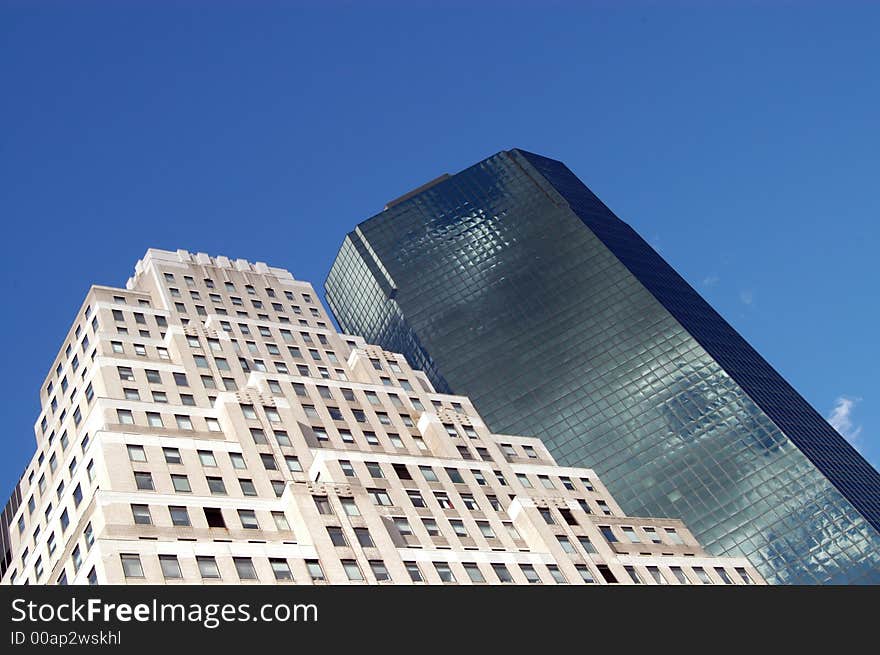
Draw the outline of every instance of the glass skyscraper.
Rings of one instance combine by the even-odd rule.
[[[880,583],[880,475],[676,272],[628,225],[615,216],[563,163],[520,150],[499,153],[455,175],[440,178],[395,201],[347,234],[325,284],[327,300],[341,328],[407,357],[411,364],[424,370],[439,389],[469,395],[494,432],[540,436],[560,464],[593,467],[628,514],[680,516],[712,554],[746,555],[772,584]]]

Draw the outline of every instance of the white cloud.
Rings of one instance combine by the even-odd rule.
[[[716,285],[720,280],[719,276],[713,275],[709,275],[703,279],[703,287],[712,287]]]
[[[854,424],[852,416],[854,408],[861,400],[861,398],[851,398],[840,395],[837,399],[830,415],[827,419],[829,423],[855,447],[858,448],[860,444],[860,438],[863,426]]]
[[[739,294],[739,298],[742,303],[746,305],[752,305],[754,301],[754,295],[753,291],[747,289],[745,290],[741,290]]]

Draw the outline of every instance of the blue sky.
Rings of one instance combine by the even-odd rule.
[[[345,232],[390,200],[443,172],[455,172],[501,149],[520,147],[563,160],[622,218],[635,226],[824,416],[833,416],[874,466],[880,465],[877,324],[880,317],[877,283],[880,70],[876,44],[880,6],[741,3],[601,3],[484,4],[336,6],[158,2],[148,3],[1,3],[0,8],[0,208],[5,234],[2,247],[5,433],[0,492],[8,492],[32,454],[39,386],[90,284],[123,285],[147,247],[181,248],[269,262],[320,286]]]

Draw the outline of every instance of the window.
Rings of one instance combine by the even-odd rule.
[[[679,545],[683,545],[683,541],[676,529],[672,528],[665,528],[666,533],[670,540],[672,544]]]
[[[177,474],[172,474],[171,478],[174,490],[181,493],[187,493],[191,492],[191,488],[188,479],[187,475]]]
[[[436,571],[441,581],[445,583],[455,583],[456,581],[449,564],[444,562],[435,562],[434,565]]]
[[[171,464],[181,464],[182,462],[179,450],[176,448],[163,447],[163,452],[165,459],[166,463]]]
[[[540,584],[541,582],[540,578],[538,574],[533,565],[529,564],[520,564],[520,568],[526,579],[530,584]]]
[[[220,477],[206,477],[209,489],[212,494],[219,495],[226,495],[227,492],[225,486],[223,479]]]
[[[152,383],[161,384],[161,377],[159,371],[155,370],[147,369],[145,371],[148,382]],[[128,379],[134,379],[133,377]]]
[[[712,584],[711,580],[706,571],[701,567],[694,567],[693,570],[702,584]]]
[[[177,557],[174,555],[159,555],[159,559],[163,575],[167,579],[176,579],[183,578]]]
[[[617,537],[610,526],[599,526],[602,533],[605,538],[609,543],[614,543],[619,541]]]
[[[435,495],[436,500],[442,509],[452,509],[453,507],[451,502],[446,492],[436,491],[434,495]]]
[[[474,583],[485,583],[486,581],[477,564],[475,563],[464,563],[463,566],[470,580]]]
[[[148,490],[152,491],[154,488],[152,477],[149,472],[135,472],[134,476],[135,476],[136,485],[137,489],[142,490]]]
[[[183,415],[175,415],[176,424],[179,429],[184,430],[190,430],[190,431],[194,429],[191,420],[189,416]]]
[[[327,529],[328,534],[334,546],[339,547],[344,547],[348,545],[347,541],[341,528],[337,526],[328,526]]]
[[[419,507],[421,508],[426,506],[423,498],[418,490],[407,490],[407,494],[410,500],[414,507]]]
[[[354,469],[350,461],[346,460],[340,460],[339,462],[341,469],[343,473],[346,477],[356,477]]]
[[[733,584],[733,582],[724,568],[716,567],[715,570],[716,574],[720,577],[724,584]]]
[[[139,504],[132,504],[131,507],[135,525],[151,525],[152,523],[149,507],[147,505]]]
[[[563,551],[570,554],[574,554],[576,552],[573,546],[567,537],[559,535],[557,535],[557,539],[559,544]]]
[[[281,581],[294,580],[287,560],[282,558],[270,558],[269,560],[275,579]]]
[[[548,564],[547,569],[551,576],[557,584],[567,584],[568,581],[563,574],[557,565],[553,564]]]
[[[532,485],[526,474],[521,473],[517,473],[516,476],[518,481],[523,487],[531,489]]]
[[[127,425],[134,424],[133,413],[129,410],[117,409],[117,415],[119,424],[125,424]]]
[[[634,566],[624,566],[626,571],[633,583],[638,584],[643,584],[643,581]]]
[[[636,544],[640,542],[639,536],[636,533],[635,529],[625,525],[620,528],[620,529],[624,536],[628,539],[630,543]]]
[[[512,576],[510,572],[506,566],[502,563],[492,563],[492,567],[500,582],[505,583],[511,583],[514,581]]]
[[[594,546],[588,537],[584,536],[578,536],[577,538],[580,544],[587,553],[595,553],[597,552]]]
[[[326,579],[319,561],[317,560],[306,560],[306,565],[310,576],[313,581],[323,581]]]
[[[368,493],[370,496],[374,504],[382,506],[390,506],[392,503],[390,498],[386,491],[381,489],[367,489]]]
[[[568,525],[577,526],[578,523],[570,509],[564,508],[560,508],[559,511],[565,521]]]
[[[191,524],[187,509],[185,506],[170,506],[169,511],[172,523],[175,526],[190,526]]]
[[[751,585],[755,583],[748,573],[746,569],[741,567],[737,567],[736,570],[738,574],[746,585]]]
[[[361,571],[355,560],[342,560],[341,562],[349,581],[363,581],[364,579]]]
[[[593,574],[589,567],[585,564],[575,564],[575,568],[580,576],[582,580],[588,584],[592,584],[597,581],[593,576]]]
[[[658,566],[648,566],[647,569],[649,573],[654,580],[658,584],[668,584],[666,580],[663,576]]]
[[[253,580],[258,579],[251,557],[234,557],[233,560],[238,576],[240,580]]]
[[[356,528],[354,529],[359,545],[363,547],[376,547],[367,528]]]
[[[143,446],[137,445],[128,445],[127,449],[129,460],[135,462],[146,462],[147,460]]]
[[[126,578],[144,578],[144,573],[138,554],[121,554],[120,557],[124,574]]]
[[[164,425],[160,414],[156,412],[146,412],[147,419],[148,423],[151,427],[163,427]]]
[[[548,508],[539,508],[539,512],[546,524],[551,524],[549,525],[556,524],[552,514],[551,510]]]
[[[452,468],[446,468],[445,470],[448,476],[453,483],[458,484],[463,484],[464,481],[458,469]]]
[[[201,577],[204,579],[220,579],[221,577],[215,558],[212,556],[197,556],[196,558]]]
[[[254,510],[239,509],[237,510],[241,524],[243,529],[259,529],[259,525]]]
[[[241,489],[244,496],[257,496],[258,494],[252,479],[240,478],[238,481]]]
[[[468,534],[463,522],[458,519],[451,519],[450,523],[456,535],[460,537],[468,537]]]
[[[239,469],[246,469],[246,463],[242,454],[233,452],[229,454],[230,460],[234,468]]]
[[[423,582],[423,578],[420,570],[416,562],[404,562],[405,567],[409,575],[412,582]]]
[[[217,508],[209,508],[207,507],[203,509],[206,520],[209,527],[225,528],[225,521],[224,521],[221,509]]]
[[[644,527],[643,529],[651,543],[658,544],[662,542],[654,527]]]
[[[327,496],[314,496],[313,498],[319,514],[326,515],[332,515],[333,513],[329,500]]]
[[[680,584],[690,584],[690,581],[685,574],[681,567],[677,566],[673,566],[669,568],[677,580]]]
[[[340,497],[340,501],[345,512],[349,516],[359,516],[360,512],[357,506],[355,499],[351,497]]]
[[[408,521],[405,517],[393,517],[392,520],[399,533],[403,536],[408,536],[413,534],[412,530]]]
[[[283,511],[273,511],[272,516],[276,526],[276,529],[281,530],[290,530],[290,526]]]
[[[603,565],[599,564],[597,568],[602,576],[606,583],[613,584],[619,583],[616,577],[607,565]]]

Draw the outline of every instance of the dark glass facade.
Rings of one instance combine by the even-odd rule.
[[[619,219],[561,163],[517,149],[500,153],[400,200],[360,225],[346,237],[325,284],[327,299],[342,329],[406,355],[413,365],[426,371],[439,389],[469,395],[494,432],[541,436],[561,464],[593,467],[628,514],[680,516],[711,553],[747,556],[771,583],[880,583],[880,475],[631,228]]]

